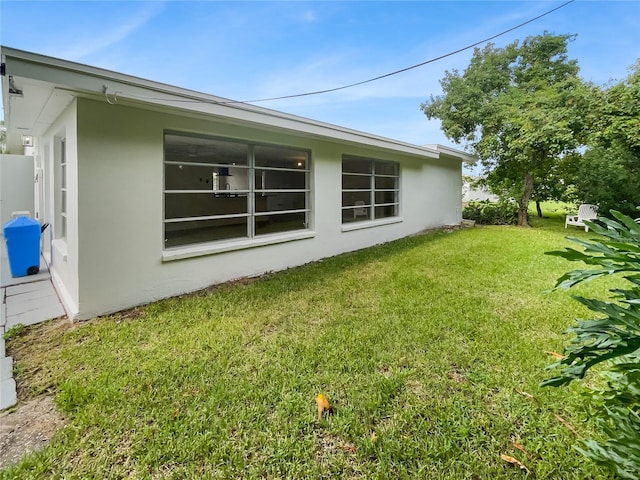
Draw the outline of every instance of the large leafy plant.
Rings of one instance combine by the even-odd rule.
[[[572,270],[559,278],[555,289],[568,289],[579,283],[608,275],[621,274],[630,285],[623,289],[612,289],[610,300],[590,299],[576,295],[572,297],[597,315],[596,319],[578,320],[567,332],[574,335],[570,343],[565,349],[564,356],[549,368],[559,368],[557,376],[543,381],[542,386],[561,386],[583,378],[589,369],[599,364],[603,366],[604,386],[591,392],[596,406],[595,420],[603,430],[606,440],[601,443],[588,439],[580,451],[595,461],[608,467],[617,475],[623,478],[634,479],[640,478],[640,225],[630,218],[616,211],[611,211],[614,218],[599,218],[597,222],[586,222],[595,234],[600,234],[600,239],[588,241],[570,237],[570,240],[582,246],[583,252],[569,247],[562,251],[547,252],[572,261],[579,261],[596,268]]]

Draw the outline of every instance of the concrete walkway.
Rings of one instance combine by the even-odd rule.
[[[0,410],[16,404],[16,384],[12,376],[13,368],[13,357],[6,357],[4,333],[11,328],[20,324],[27,326],[63,316],[65,312],[53,286],[48,267],[42,258],[39,274],[15,278],[11,277],[4,239],[0,235],[0,241],[2,242],[0,264],[0,298],[2,302],[0,306]]]
[[[18,324],[28,326],[65,315],[65,312],[53,286],[46,263],[41,258],[40,273],[25,277],[11,278],[5,256],[2,267],[2,282],[0,286],[3,303],[2,307],[4,311],[5,326],[6,330]]]

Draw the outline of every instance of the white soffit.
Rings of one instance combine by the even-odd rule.
[[[32,130],[35,121],[51,93],[51,87],[41,82],[34,82],[14,77],[14,83],[17,88],[23,92],[23,95],[7,94],[8,110],[7,114],[10,118],[10,123],[9,127],[12,131],[19,130]]]
[[[33,135],[42,135],[71,102],[75,98],[70,93],[58,90],[50,83],[18,77],[14,79],[15,85],[23,92],[23,96],[9,95],[8,97],[10,124],[10,132],[28,132]]]
[[[34,131],[35,135],[42,135],[53,123],[57,119],[61,112],[65,110],[74,99],[75,97],[68,92],[55,89],[52,90],[48,99],[34,125]]]

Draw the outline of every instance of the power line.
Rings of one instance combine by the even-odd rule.
[[[510,28],[499,33],[456,50],[411,66],[372,78],[343,86],[303,93],[266,98],[242,101],[229,101],[220,103],[255,103],[286,99],[302,97],[329,93],[350,88],[372,82],[399,74],[435,62],[464,51],[499,37],[522,27],[554,12],[574,2],[576,0],[570,0],[565,3],[546,12]]]
[[[297,98],[334,92],[373,82],[378,80],[396,75],[438,61],[492,40],[520,28],[556,11],[574,2],[576,0],[570,0],[562,4],[537,16],[499,33],[466,46],[420,63],[372,78],[354,83],[338,87],[296,94],[274,97],[240,101],[236,100],[208,101],[200,99],[188,100],[183,99],[174,101],[181,103],[209,103],[219,105],[244,104],[265,102],[286,99]],[[118,102],[118,96],[123,92],[117,91],[111,94],[111,99],[107,93],[108,85],[103,85],[103,93],[108,103],[112,104]],[[129,94],[129,96],[146,99],[157,99],[154,97],[142,96],[142,95]]]

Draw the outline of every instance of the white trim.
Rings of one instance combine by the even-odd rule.
[[[50,268],[51,280],[69,320],[73,321],[79,313],[79,308],[73,300],[72,296],[55,270]]]
[[[251,239],[226,241],[206,244],[198,244],[181,247],[175,247],[162,251],[162,262],[170,261],[221,253],[275,244],[312,238],[316,235],[316,231],[302,231],[295,233],[278,233],[261,236]]]
[[[62,259],[62,261],[67,262],[68,251],[67,246],[66,240],[63,238],[57,238],[52,241],[52,246],[55,251],[58,255],[54,255],[54,259],[56,256]]]
[[[342,225],[341,232],[347,232],[362,229],[371,228],[375,227],[403,222],[403,217],[389,217],[386,218],[368,221],[360,221]]]
[[[432,150],[436,151],[440,154],[448,157],[452,157],[456,158],[461,161],[470,163],[474,163],[480,159],[476,156],[468,153],[457,149],[445,146],[438,144],[427,144],[423,146]]]

